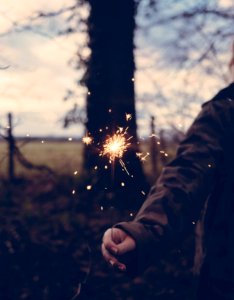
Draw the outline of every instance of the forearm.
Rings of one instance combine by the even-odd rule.
[[[180,145],[176,158],[168,165],[163,170],[156,184],[151,190],[145,202],[133,221],[116,225],[125,231],[136,240],[139,255],[140,269],[142,269],[152,260],[152,256],[156,256],[161,252],[163,252],[182,237],[191,227],[192,222],[196,222],[199,217],[200,213],[205,201],[212,190],[216,181],[216,176],[219,172],[222,163],[223,149],[222,140],[224,129],[219,118],[216,118],[214,107],[206,107],[197,118],[188,132],[184,141]]]

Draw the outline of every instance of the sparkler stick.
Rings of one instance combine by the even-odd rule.
[[[122,167],[126,172],[129,176],[130,175],[122,159],[122,158],[124,154],[130,146],[131,145],[130,140],[133,137],[127,137],[127,130],[128,128],[125,129],[121,127],[120,126],[116,132],[115,132],[113,136],[109,136],[105,141],[103,145],[103,149],[100,155],[103,156],[107,156],[111,165],[111,171],[112,177],[111,175],[112,181],[111,179],[112,185],[112,189],[114,185],[115,160],[118,159]],[[111,231],[112,237],[113,240],[113,227]],[[113,223],[113,216],[111,213],[111,219]],[[113,210],[112,208],[112,212],[113,214]]]
[[[100,156],[101,156],[109,158],[109,162],[111,165],[111,178],[112,188],[113,190],[114,181],[115,165],[115,161],[118,160],[124,172],[125,171],[126,172],[128,176],[133,177],[129,172],[122,158],[128,149],[131,145],[131,140],[134,136],[128,136],[128,127],[124,128],[123,127],[119,127],[117,131],[111,136],[108,136],[104,142],[102,151],[100,152]],[[149,155],[149,153],[144,154],[139,152],[140,153],[136,153],[136,155],[143,163]],[[132,116],[131,114],[125,114],[126,121],[127,121],[131,120]],[[113,210],[112,208],[111,216],[111,220],[113,223]],[[112,237],[113,240],[113,230],[111,231]],[[125,185],[122,181],[121,186]],[[143,190],[141,193],[143,194]]]

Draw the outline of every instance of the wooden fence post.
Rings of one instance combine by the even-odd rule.
[[[152,170],[152,174],[154,178],[156,178],[158,174],[157,164],[158,152],[158,147],[156,138],[155,121],[155,117],[153,116],[151,116],[151,121],[150,125],[151,129],[150,149],[151,158]]]
[[[8,121],[7,132],[8,150],[8,177],[11,183],[12,182],[13,182],[15,177],[14,174],[15,169],[14,166],[14,153],[15,143],[13,135],[12,124],[12,114],[10,113],[8,113]]]

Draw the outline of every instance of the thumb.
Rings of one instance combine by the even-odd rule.
[[[134,250],[136,247],[136,243],[134,239],[129,236],[127,236],[122,242],[114,246],[117,248],[117,255],[122,255]]]

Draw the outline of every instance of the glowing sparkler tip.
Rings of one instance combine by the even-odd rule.
[[[87,190],[91,190],[92,189],[92,185],[87,185],[86,188]]]
[[[121,159],[128,148],[130,146],[129,139],[126,139],[127,129],[123,130],[125,129],[121,127],[119,127],[115,134],[106,139],[103,146],[103,151],[101,152],[101,156],[108,156],[110,161],[112,162],[113,161],[117,158]]]

